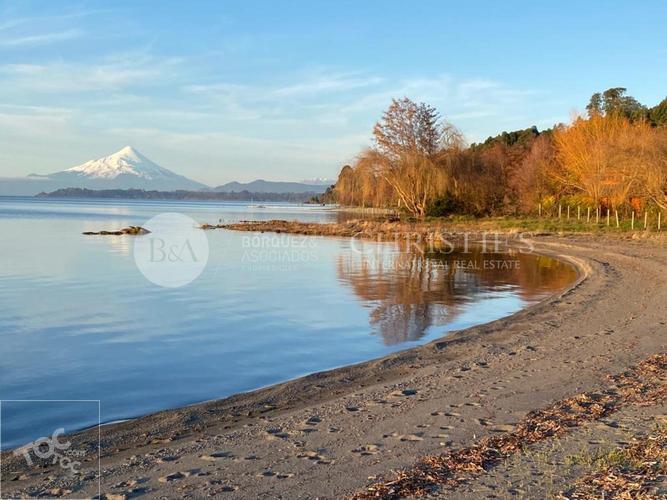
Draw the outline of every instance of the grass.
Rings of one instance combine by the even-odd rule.
[[[561,218],[555,217],[508,216],[504,217],[490,217],[478,218],[470,216],[452,216],[443,218],[427,218],[427,222],[452,223],[456,225],[477,226],[483,228],[508,230],[513,229],[535,232],[574,233],[598,233],[609,234],[646,232],[653,233],[657,231],[657,221],[649,221],[649,231],[643,229],[643,221],[636,220],[633,230],[631,220],[621,220],[617,228],[614,216],[610,220],[610,226],[606,225],[606,217],[597,223],[593,219],[588,223],[584,217],[578,220],[575,216],[568,219],[565,215]]]
[[[571,455],[565,458],[566,465],[577,465],[590,467],[594,470],[600,470],[610,468],[637,468],[642,465],[636,458],[630,455],[626,449],[612,449],[608,450],[583,450],[576,454]]]
[[[633,499],[651,499],[664,498],[658,487],[667,473],[667,424],[662,423],[655,426],[649,435],[635,439],[634,443],[625,448],[593,453],[584,452],[570,457],[572,461],[591,466],[592,472],[580,478],[566,494],[566,498],[575,499],[604,498]]]

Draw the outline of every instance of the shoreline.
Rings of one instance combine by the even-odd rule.
[[[593,330],[602,328],[605,317],[623,313],[585,295],[604,299],[604,290],[619,292],[614,271],[627,257],[628,250],[655,259],[644,267],[653,267],[667,257],[664,247],[614,240],[603,249],[593,239],[582,235],[559,238],[548,237],[535,239],[539,252],[574,263],[580,274],[568,289],[505,318],[446,335],[427,344],[381,358],[318,373],[227,398],[169,410],[102,427],[102,464],[111,472],[103,478],[103,491],[133,488],[113,486],[145,472],[146,466],[138,469],[123,465],[129,456],[140,454],[146,457],[148,469],[158,471],[142,484],[147,496],[180,495],[184,490],[227,491],[234,497],[286,495],[286,491],[299,492],[298,497],[318,494],[326,498],[348,494],[365,485],[370,475],[387,473],[394,467],[406,466],[418,455],[442,446],[413,432],[402,435],[411,438],[363,452],[349,453],[371,439],[377,427],[363,422],[362,415],[378,425],[397,413],[403,415],[394,424],[429,420],[433,401],[450,399],[451,395],[440,393],[434,381],[441,380],[454,393],[461,390],[456,400],[491,383],[488,376],[482,381],[467,380],[482,373],[501,375],[507,370],[495,357],[515,363],[523,358],[524,365],[540,372],[555,369],[538,354],[542,350],[570,363],[557,339],[549,338],[546,348],[538,346],[543,340],[522,330],[535,330],[536,324],[554,333],[550,322],[556,310],[556,320],[584,333],[575,337],[600,335],[590,331],[590,325],[573,322],[573,316],[582,317],[581,305],[574,305],[573,297],[588,298],[590,307],[605,310]],[[580,384],[565,373],[556,374],[564,383],[541,388],[542,398],[517,397],[522,387],[510,382],[481,399],[488,401],[512,387],[505,400],[509,415],[531,409],[582,384],[590,386],[599,383],[600,370],[590,367],[580,372]],[[664,349],[665,340],[650,335],[636,341],[643,347],[611,358],[601,367],[607,372],[617,371],[643,356]],[[190,465],[213,469],[202,476],[194,474],[162,482],[157,475],[172,467],[181,470]],[[90,480],[74,481],[55,476],[56,487],[91,493],[94,489]],[[453,443],[470,441],[470,433],[488,430],[466,419]],[[34,491],[41,474],[10,483],[14,491]],[[235,459],[221,457],[203,461],[200,453],[211,447],[229,449]],[[294,452],[293,472],[280,472],[275,455],[288,455],[286,448]],[[75,447],[90,448],[92,442],[89,430],[71,436]],[[595,343],[582,347],[588,359],[609,355]],[[301,450],[325,450],[315,462],[297,456]],[[179,460],[160,460],[160,449],[175,448]],[[667,294],[652,280],[658,300]],[[3,472],[7,466],[20,469],[20,463],[3,460]],[[653,323],[664,314],[664,306],[653,313]],[[340,432],[319,431],[326,423]],[[415,395],[390,395],[399,391],[415,391]],[[239,450],[259,458],[246,461]],[[608,255],[608,263],[592,255],[599,253]],[[417,409],[407,415],[403,410],[413,406]],[[218,483],[210,483],[216,475],[223,476]],[[308,424],[309,414],[319,419]],[[469,409],[488,408],[484,403]],[[274,475],[287,475],[277,482]],[[626,276],[625,285],[630,285],[631,276]],[[663,268],[655,276],[665,277]],[[307,441],[321,441],[317,447]],[[264,470],[277,473],[262,476]],[[375,444],[387,439],[376,437]]]
[[[405,348],[378,358],[374,358],[324,369],[269,384],[245,391],[236,392],[227,396],[207,399],[135,416],[128,416],[108,421],[102,421],[99,425],[103,428],[132,422],[156,415],[190,408],[219,403],[232,398],[241,398],[246,395],[276,388],[286,384],[310,377],[320,377],[339,370],[362,366],[368,363],[386,360],[410,351],[444,341],[451,334],[455,333],[464,335],[467,331],[503,320],[507,320],[516,315],[540,305],[544,302],[563,295],[587,278],[587,273],[581,261],[559,254],[550,254],[546,253],[539,253],[554,260],[569,264],[576,273],[576,278],[566,287],[555,293],[549,295],[511,314],[489,321],[471,326],[463,329],[446,331],[441,336],[420,345]],[[147,231],[140,227],[131,226],[117,231],[85,232],[81,234],[88,235],[133,234],[127,229],[140,229]],[[64,435],[70,437],[95,430],[99,427],[95,424]],[[506,242],[504,250],[520,250],[515,241]],[[470,240],[470,245],[475,246],[481,243],[477,240]],[[249,221],[249,224],[261,224],[262,222]],[[468,269],[473,269],[465,265],[457,268]],[[8,453],[14,450],[9,448],[2,453]],[[334,238],[343,238],[343,236],[333,235]],[[516,236],[511,233],[507,233],[507,236]],[[229,225],[225,225],[224,229],[229,229]],[[271,223],[276,221],[266,221]]]

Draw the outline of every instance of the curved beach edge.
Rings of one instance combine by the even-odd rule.
[[[522,419],[527,412],[583,390],[600,388],[610,373],[617,373],[647,356],[665,350],[665,322],[667,249],[662,242],[626,241],[581,235],[533,237],[536,253],[568,262],[577,269],[577,279],[566,289],[512,315],[463,330],[450,332],[435,341],[377,359],[317,373],[227,398],[160,412],[100,428],[104,491],[120,481],[147,475],[146,487],[149,496],[174,495],[184,484],[198,492],[213,492],[224,483],[232,496],[339,497],[366,486],[368,479],[411,464],[416,457],[475,439]],[[187,481],[158,481],[166,470],[202,467],[213,464],[225,478],[216,486],[205,478],[187,477]],[[70,436],[74,446],[85,449],[97,443],[97,428]],[[38,478],[29,477],[12,485],[18,491],[29,491]],[[96,492],[96,481],[77,482],[77,491]],[[285,475],[283,482],[257,478],[267,471]],[[222,450],[235,460],[213,457],[210,463],[201,457]],[[174,465],[161,459],[166,452],[180,456]],[[143,456],[141,468],[128,466],[129,458]],[[21,464],[10,458],[11,465],[20,470]]]

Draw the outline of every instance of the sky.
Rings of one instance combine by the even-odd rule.
[[[54,172],[112,153],[129,144],[160,165],[209,185],[233,181],[335,178],[339,169],[370,143],[372,127],[394,98],[407,97],[432,104],[472,142],[509,130],[538,126],[545,129],[584,109],[592,93],[621,85],[644,104],[654,105],[667,96],[667,2],[569,1],[549,2],[523,1],[317,1],[46,1],[0,0],[0,177]]]

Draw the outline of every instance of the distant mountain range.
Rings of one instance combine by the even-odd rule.
[[[268,181],[259,179],[248,183],[230,182],[213,189],[217,192],[225,192],[225,193],[246,191],[256,193],[314,193],[318,194],[323,193],[326,189],[327,185],[319,184],[306,184],[294,182],[288,182]]]
[[[176,191],[210,191],[222,193],[262,193],[285,194],[289,193],[310,194],[319,194],[324,192],[329,184],[324,180],[316,179],[312,184],[293,182],[281,182],[258,180],[247,183],[232,182],[213,188],[178,174],[156,164],[134,148],[126,146],[114,154],[86,162],[80,165],[47,175],[32,174],[24,178],[0,178],[0,195],[15,196],[19,195],[28,196],[70,188],[93,190],[140,190],[165,192]]]

